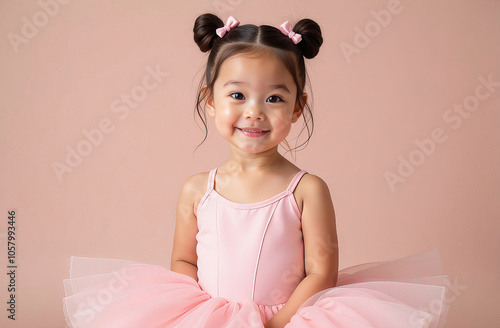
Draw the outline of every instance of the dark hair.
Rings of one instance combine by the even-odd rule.
[[[311,19],[302,19],[291,29],[302,36],[302,40],[296,44],[276,27],[265,25],[257,26],[252,24],[240,25],[230,30],[221,38],[216,33],[216,29],[224,26],[223,20],[213,14],[207,13],[199,16],[196,20],[193,28],[194,40],[202,52],[210,52],[204,74],[199,84],[195,109],[205,128],[205,137],[197,148],[205,141],[208,135],[207,121],[205,111],[200,105],[206,97],[213,94],[213,88],[223,62],[231,56],[241,53],[253,53],[272,52],[282,61],[292,76],[297,87],[296,103],[300,101],[307,110],[309,118],[306,118],[303,111],[304,126],[300,133],[306,128],[308,133],[307,140],[292,149],[296,149],[308,143],[313,131],[314,123],[311,109],[304,100],[303,93],[306,82],[306,72],[304,58],[314,58],[318,53],[323,41],[320,26]],[[207,92],[202,95],[202,87],[206,85]]]

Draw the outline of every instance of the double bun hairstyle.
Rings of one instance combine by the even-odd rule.
[[[305,67],[304,58],[311,59],[317,55],[323,42],[320,26],[314,21],[310,19],[302,19],[293,26],[292,31],[301,36],[300,42],[296,43],[287,35],[279,29],[273,26],[265,25],[258,26],[251,24],[240,25],[230,28],[221,38],[215,31],[225,26],[224,22],[217,16],[208,12],[197,17],[193,26],[194,40],[202,52],[209,52],[205,71],[199,84],[195,106],[195,112],[201,120],[205,128],[205,137],[198,147],[205,141],[208,135],[208,130],[206,114],[201,104],[207,97],[213,94],[213,88],[223,62],[231,56],[242,53],[251,54],[273,53],[281,60],[293,78],[297,88],[296,102],[304,104],[303,116],[304,126],[301,131],[307,128],[308,139],[291,150],[286,141],[289,151],[307,145],[313,131],[314,123],[311,110],[303,96],[307,73]],[[206,86],[206,92],[202,92],[203,86]]]

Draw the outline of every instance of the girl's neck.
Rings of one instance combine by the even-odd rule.
[[[259,171],[265,169],[269,169],[283,164],[283,162],[287,160],[278,152],[276,147],[265,152],[259,153],[248,153],[234,147],[231,147],[230,152],[230,157],[224,164],[226,170],[234,172],[237,171],[244,172]]]

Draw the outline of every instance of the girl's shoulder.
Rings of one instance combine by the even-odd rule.
[[[205,190],[208,183],[208,179],[210,172],[202,172],[191,175],[189,178],[188,177],[185,181],[183,185],[184,186],[188,188],[196,188],[205,187]]]
[[[300,211],[302,212],[302,210],[304,203],[321,199],[330,199],[331,197],[329,188],[327,184],[323,179],[316,175],[309,173],[303,175],[296,187],[294,193],[295,198]]]
[[[185,180],[182,186],[181,191],[181,196],[179,197],[187,198],[191,199],[194,203],[194,208],[196,208],[198,203],[206,192],[208,183],[209,173],[211,172],[203,172],[194,174]]]
[[[299,182],[297,186],[297,189],[306,190],[313,191],[311,190],[317,189],[321,189],[328,188],[328,186],[324,180],[320,177],[316,175],[309,173],[305,173]]]

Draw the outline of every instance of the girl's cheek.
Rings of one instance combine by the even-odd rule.
[[[236,116],[238,113],[238,111],[233,105],[226,103],[224,104],[223,104],[221,109],[219,111],[220,115],[224,117],[225,118],[230,118]]]
[[[230,106],[228,106],[223,109],[222,114],[224,117],[228,117],[232,116],[233,111],[232,111]]]
[[[275,128],[276,129],[285,129],[289,127],[292,123],[291,117],[285,117],[282,115],[275,114],[273,115],[271,114],[268,116],[271,121],[272,121]]]

